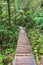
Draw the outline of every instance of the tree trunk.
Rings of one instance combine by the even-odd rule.
[[[8,6],[8,11],[9,21],[9,25],[11,25],[11,21],[10,10],[10,2],[11,1],[7,0]]]
[[[2,13],[2,8],[0,4],[0,23],[2,23],[2,15],[1,17]]]

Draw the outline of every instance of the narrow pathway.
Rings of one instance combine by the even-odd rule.
[[[14,60],[13,65],[36,65],[35,59],[33,54],[31,46],[27,37],[27,35],[25,31],[22,27],[18,27],[20,28],[20,32],[19,36],[18,43],[16,51],[15,59]]]

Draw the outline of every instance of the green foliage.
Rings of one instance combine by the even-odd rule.
[[[18,37],[18,33],[19,34],[17,25],[15,25],[14,18],[14,5],[12,0],[12,3],[10,0],[9,5],[11,2],[10,8],[10,13],[11,19],[10,17],[11,21],[10,19],[10,26],[9,23],[9,17],[8,13],[9,15],[8,10],[8,5],[7,1],[3,1],[1,0],[0,3],[0,65],[5,65],[5,63],[12,65],[11,64],[12,60],[13,60],[13,56],[14,56],[17,44]],[[13,11],[13,15],[12,13]],[[10,63],[8,63],[9,61]],[[10,61],[11,61],[11,62],[10,62]]]
[[[37,33],[37,30],[33,29],[34,30],[30,29],[32,30],[28,31],[28,36],[30,40],[33,50],[34,54],[36,58],[36,59],[40,59],[40,55],[43,54],[43,41],[41,40],[43,40],[40,34]]]
[[[43,7],[41,7],[41,0],[26,0],[28,1],[24,0],[9,0],[9,2],[8,4],[7,0],[0,0],[0,52],[1,50],[0,54],[0,58],[1,62],[0,60],[0,65],[3,65],[3,60],[5,64],[6,61],[8,63],[8,65],[12,65],[9,63],[8,62],[10,59],[11,63],[13,59],[12,55],[13,53],[13,57],[14,56],[17,44],[18,34],[19,33],[18,30],[18,26],[24,26],[25,27],[28,34],[28,36],[30,39],[31,44],[33,49],[34,54],[37,59],[40,59],[40,55],[43,54]],[[9,4],[9,6],[7,5]]]
[[[3,60],[3,55],[4,55],[4,57],[6,57],[5,54],[11,54],[11,53],[16,52],[14,51],[14,48],[16,51],[17,39],[18,39],[18,30],[17,29],[18,29],[15,25],[14,26],[13,25],[9,27],[8,25],[6,27],[3,27],[3,25],[0,26],[0,50],[2,55],[3,54],[0,58],[2,58],[1,61]],[[5,23],[6,24],[6,23]],[[7,58],[6,58],[7,59]]]
[[[41,8],[39,6],[38,9],[37,8],[33,15],[32,19],[35,21],[36,25],[36,27],[39,27],[42,31],[43,27],[43,12]]]

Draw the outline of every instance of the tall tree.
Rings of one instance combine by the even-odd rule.
[[[2,8],[0,3],[0,24],[2,21]]]
[[[7,0],[8,6],[8,10],[9,22],[9,26],[11,24],[11,20],[10,11],[10,0]]]

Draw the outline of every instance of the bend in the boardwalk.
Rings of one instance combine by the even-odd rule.
[[[36,65],[35,59],[33,54],[31,46],[27,37],[27,35],[25,31],[21,26],[20,28],[20,32],[18,42],[16,52],[15,58],[13,64],[14,65]]]

